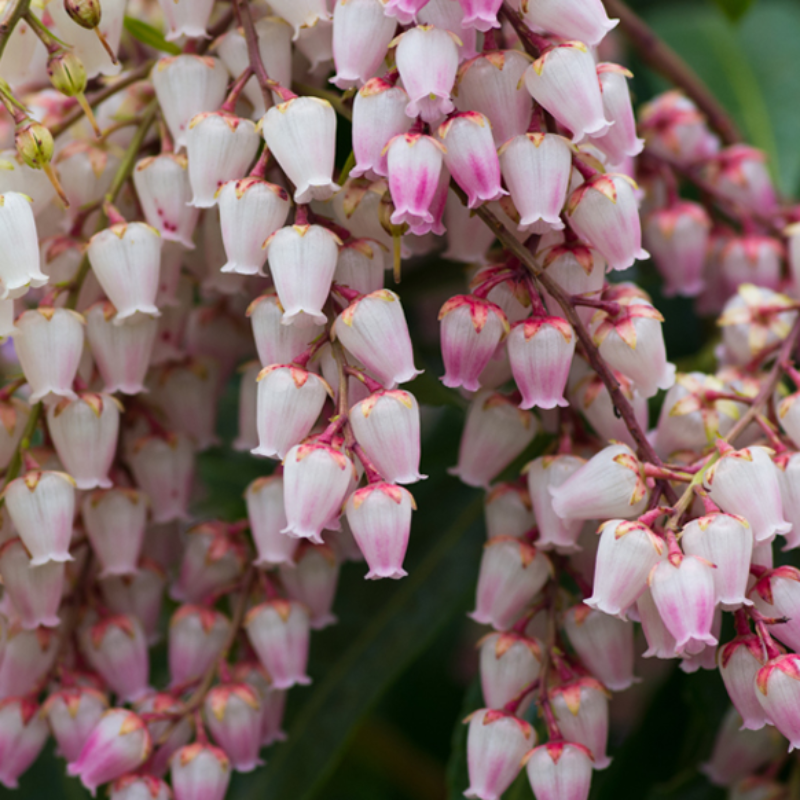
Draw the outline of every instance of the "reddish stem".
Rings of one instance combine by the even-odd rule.
[[[220,108],[222,112],[233,114],[235,113],[235,107],[240,95],[246,84],[254,74],[254,70],[252,65],[248,65],[233,85],[226,99]]]

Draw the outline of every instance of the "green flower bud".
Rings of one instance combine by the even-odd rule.
[[[67,13],[74,22],[86,29],[92,29],[97,27],[101,21],[102,11],[100,0],[64,0],[64,6]]]
[[[63,94],[69,97],[73,97],[84,92],[87,82],[86,72],[80,59],[70,51],[60,50],[48,59],[47,69],[52,85]]]
[[[28,119],[16,126],[15,143],[18,154],[28,166],[38,169],[42,169],[47,165],[49,165],[54,153],[54,140],[48,128],[34,120]]]

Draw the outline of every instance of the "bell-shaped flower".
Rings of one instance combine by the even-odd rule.
[[[766,661],[766,656],[760,639],[756,635],[748,634],[737,637],[720,648],[718,658],[719,670],[729,696],[742,719],[742,729],[751,730],[759,730],[771,723],[757,696],[756,675]]]
[[[634,659],[633,624],[589,607],[583,603],[568,610],[564,617],[564,627],[570,642],[583,663],[592,674],[612,691],[622,691],[632,685],[636,680],[633,674],[634,668]]]
[[[348,523],[358,546],[367,561],[370,570],[365,577],[369,579],[389,578],[398,579],[408,575],[402,566],[409,540],[412,511],[416,509],[416,504],[411,494],[403,488],[392,484],[380,482],[371,484],[353,492],[345,503],[345,511]]]
[[[755,542],[771,541],[776,534],[786,535],[792,529],[792,525],[784,519],[778,472],[767,448],[756,446],[737,450],[727,450],[717,462],[707,470],[704,481],[712,501],[727,513],[743,517],[752,525]]]
[[[83,786],[95,795],[98,786],[116,779],[127,773],[135,770],[146,761],[152,749],[151,738],[142,719],[133,712],[120,708],[114,708],[105,713],[86,741],[77,761],[70,763],[67,770],[69,775],[79,777]]]
[[[519,697],[526,688],[531,687],[540,675],[543,657],[539,642],[516,633],[490,633],[479,641],[480,652],[479,659],[481,684],[484,701],[489,709],[500,709]]]
[[[173,795],[169,786],[162,779],[150,774],[129,774],[120,778],[111,785],[109,800],[172,800]]]
[[[287,689],[295,685],[308,685],[312,681],[306,674],[309,643],[310,620],[308,611],[298,602],[276,599],[261,604],[251,609],[245,618],[244,625],[248,638],[260,661],[272,678],[272,685],[277,689]]]
[[[577,548],[577,541],[583,527],[583,520],[564,520],[555,513],[550,488],[559,486],[563,483],[585,463],[584,459],[571,455],[564,454],[537,458],[526,466],[528,492],[530,497],[538,530],[537,546],[545,550],[554,549],[560,552],[574,552]]]
[[[41,400],[49,402],[61,397],[76,398],[72,385],[78,370],[84,346],[84,320],[82,316],[68,309],[45,307],[23,311],[16,322],[17,331],[14,341],[14,348],[26,379],[31,389],[30,402],[35,403]]]
[[[0,784],[9,789],[18,789],[18,777],[30,767],[40,754],[47,740],[49,733],[48,727],[35,700],[31,698],[11,697],[0,701],[0,752],[3,756],[0,760]]]
[[[175,719],[182,709],[181,701],[173,694],[165,692],[153,692],[135,705],[135,709],[140,715],[151,714],[156,717],[147,723],[148,730],[153,741],[159,743],[152,757],[147,762],[147,772],[151,775],[163,778],[169,769],[170,761],[174,753],[189,742],[194,734],[192,720],[185,716]],[[141,800],[152,800],[148,797]]]
[[[232,767],[238,772],[250,772],[263,763],[258,756],[261,746],[261,704],[257,691],[246,683],[216,685],[206,696],[204,703],[205,719],[214,740],[230,758]]]
[[[313,200],[325,201],[341,188],[332,180],[335,155],[336,127],[336,115],[329,102],[314,97],[304,96],[287,101],[269,109],[261,121],[262,134],[270,151],[295,187],[294,201],[299,204],[307,203]]]
[[[154,347],[158,327],[158,323],[154,318],[142,315],[122,325],[113,324],[118,310],[108,301],[95,303],[86,312],[86,333],[95,363],[104,383],[104,391],[109,394],[118,393],[133,395],[146,391],[144,382]]]
[[[615,516],[633,518],[645,511],[650,492],[645,481],[643,466],[627,445],[615,444],[604,448],[559,486],[550,488],[555,513],[564,519],[604,519]]]
[[[460,444],[458,463],[449,473],[459,476],[460,480],[470,486],[487,488],[492,480],[521,453],[535,437],[539,429],[538,423],[532,412],[519,409],[513,401],[504,395],[481,390],[473,399],[469,409]]]
[[[234,679],[248,684],[254,687],[260,695],[262,722],[261,726],[262,746],[267,746],[286,739],[286,734],[281,730],[287,691],[273,688],[269,677],[262,665],[254,660],[249,661],[241,661],[234,665],[232,672]]]
[[[790,653],[772,659],[760,668],[756,676],[756,696],[767,718],[789,742],[789,753],[800,746],[800,719],[797,710],[800,699],[800,656]]]
[[[282,325],[284,309],[274,292],[268,292],[253,301],[247,311],[252,327],[256,346],[262,367],[274,364],[289,364],[306,350],[314,339],[324,330],[321,326],[304,327],[297,325]]]
[[[230,759],[222,749],[199,742],[184,746],[173,755],[170,762],[174,800],[224,800],[231,777],[231,766]]]
[[[3,657],[0,663],[0,699],[15,696],[23,696],[35,690],[53,667],[59,651],[59,636],[56,630],[42,628],[32,631],[25,630],[18,621],[6,627],[2,653]]]
[[[165,38],[169,41],[175,41],[184,36],[188,38],[209,38],[206,29],[215,0],[158,0],[168,28]]]
[[[167,576],[160,564],[151,558],[144,557],[140,560],[136,573],[132,575],[108,576],[103,579],[101,586],[104,601],[110,610],[118,614],[128,614],[137,617],[143,626],[148,643],[152,644],[160,640],[159,624],[163,605]]]
[[[764,573],[752,587],[749,594],[757,610],[767,617],[785,621],[768,626],[771,634],[793,650],[800,648],[800,571],[790,566],[779,566]]]
[[[575,679],[550,690],[549,694],[553,713],[565,740],[583,745],[592,754],[594,769],[604,770],[610,763],[610,759],[606,754],[609,724],[608,715],[608,693],[604,686],[591,676]]]
[[[307,538],[318,544],[322,543],[321,533],[324,528],[336,525],[347,492],[355,475],[355,468],[351,460],[340,451],[326,444],[311,442],[293,446],[284,459],[284,500],[287,523],[281,532],[297,538]]]
[[[182,54],[175,56],[163,57],[155,65],[151,73],[151,80],[166,124],[177,148],[186,148],[189,123],[198,114],[216,110],[224,101],[228,80],[227,70],[220,59],[194,54]]]
[[[102,568],[99,578],[136,574],[146,526],[148,506],[146,496],[139,490],[120,487],[95,491],[85,495],[81,504],[82,518],[93,550]]]
[[[782,276],[782,263],[784,259],[784,249],[780,241],[768,236],[752,234],[739,237],[731,237],[719,253],[719,263],[723,281],[728,290],[728,294],[734,294],[741,284],[748,283],[775,291],[780,288]]]
[[[32,558],[31,567],[37,567],[51,561],[60,562],[71,561],[73,557],[69,553],[69,546],[72,534],[75,500],[75,482],[69,475],[60,472],[46,471],[32,471],[8,483],[4,491],[5,503],[14,526]]]
[[[25,295],[30,287],[43,287],[48,281],[48,276],[41,271],[37,231],[31,201],[28,196],[17,192],[8,191],[0,195],[0,299],[16,298]]]
[[[347,2],[336,2],[333,11],[333,56],[337,74],[331,80],[339,89],[348,89],[354,86],[362,86],[374,76],[382,64],[386,56],[389,44],[393,39],[397,22],[385,13],[381,0],[347,0]]]
[[[272,475],[256,479],[248,486],[245,495],[249,523],[251,532],[258,556],[255,565],[264,567],[294,564],[293,556],[298,546],[298,539],[280,532],[287,524],[284,503],[283,476]]]
[[[218,658],[231,633],[231,623],[222,613],[204,606],[182,605],[173,615],[170,621],[168,635],[168,663],[172,686],[180,686],[200,678],[205,672]]]
[[[276,0],[271,6],[277,14],[288,22],[294,29],[294,38],[295,42],[301,33],[301,29],[313,27],[321,20],[325,21],[331,18],[326,0]]]
[[[85,204],[101,201],[109,190],[114,176],[120,165],[118,150],[108,143],[95,144],[89,141],[74,140],[60,150],[55,158],[55,162],[62,187],[69,203],[67,217],[71,224],[77,221],[78,209]]]
[[[467,762],[470,786],[464,793],[464,797],[484,800],[499,800],[519,773],[523,756],[536,743],[536,733],[529,723],[501,710],[483,708],[474,712],[465,720],[469,725],[467,737]]]
[[[66,687],[49,695],[42,707],[42,713],[46,718],[63,757],[70,763],[77,760],[87,739],[109,706],[108,699],[104,693],[91,686],[78,686]]]
[[[476,591],[476,608],[469,616],[480,624],[490,624],[497,630],[504,631],[509,630],[522,612],[551,576],[553,568],[548,557],[532,546],[513,537],[499,536],[488,541],[484,547]]]
[[[599,44],[609,31],[616,27],[618,20],[609,19],[601,0],[523,0],[520,10],[526,23],[537,29],[545,30],[559,38],[580,40],[592,46]]]
[[[580,242],[565,242],[545,250],[543,254],[542,263],[548,274],[567,294],[587,294],[591,296],[601,291],[605,281],[605,261],[599,253]],[[545,292],[544,297],[546,305],[550,313],[555,316],[564,316],[564,311],[549,293]],[[576,312],[586,326],[596,311],[588,307],[576,307]]]
[[[222,272],[231,272],[246,275],[262,275],[266,256],[263,246],[264,242],[284,225],[291,205],[287,193],[283,188],[256,177],[227,181],[217,192],[217,202],[219,206],[221,231],[227,262],[222,268]]]
[[[306,607],[310,615],[310,627],[314,630],[321,630],[338,622],[337,618],[332,612],[339,576],[339,562],[333,549],[328,544],[316,545],[304,540],[299,545],[294,555],[294,563],[280,565],[280,578],[291,600],[295,600]]]
[[[397,19],[400,24],[407,25],[414,22],[417,14],[420,10],[428,4],[429,0],[381,0],[384,6],[384,12],[386,15]]]
[[[591,784],[593,765],[593,756],[587,748],[575,742],[550,741],[533,749],[524,759],[530,785],[538,800],[588,800]]]
[[[648,575],[664,556],[666,548],[664,541],[646,526],[640,523],[616,519],[607,521],[601,526],[599,547],[597,553],[592,596],[584,602],[589,607],[624,619],[626,610],[635,603],[647,588]]]
[[[31,557],[20,538],[14,538],[5,542],[0,548],[0,575],[12,607],[18,616],[23,629],[34,630],[40,626],[47,627],[56,627],[61,623],[58,613],[64,586],[65,566],[63,562],[51,561],[35,567],[31,566]]]
[[[573,192],[567,204],[567,212],[570,225],[579,236],[598,251],[606,259],[611,270],[625,270],[638,259],[645,259],[650,256],[641,246],[641,228],[633,182],[629,177],[614,172],[590,178]]]
[[[764,151],[745,144],[736,144],[720,149],[716,141],[717,147],[713,152],[707,150],[701,157],[707,159],[705,171],[706,175],[716,190],[721,195],[745,207],[766,213],[770,213],[776,209],[776,191],[766,163],[767,155]],[[702,121],[706,119],[701,115]]]
[[[365,295],[384,288],[385,265],[382,245],[373,240],[365,239],[350,240],[340,248],[334,279],[337,284],[348,287],[361,294]]]
[[[609,165],[622,166],[627,159],[639,155],[644,147],[644,140],[637,137],[637,129],[627,79],[634,77],[627,69],[612,63],[603,63],[598,65],[597,72],[601,90],[603,107],[606,117],[613,123],[604,136],[592,139],[592,143],[606,154]]]
[[[527,489],[517,483],[500,483],[494,485],[486,494],[484,501],[484,516],[487,538],[491,538],[499,535],[506,535],[521,539],[538,523],[533,513],[531,497]]]
[[[502,4],[502,0],[458,0],[464,12],[462,23],[466,28],[474,28],[479,31],[486,32],[494,28],[499,28],[498,13]]]

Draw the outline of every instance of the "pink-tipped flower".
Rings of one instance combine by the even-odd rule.
[[[189,54],[161,58],[152,69],[151,78],[159,104],[163,111],[164,119],[177,148],[186,147],[189,122],[199,113],[213,111],[221,105],[225,97],[228,80],[228,73],[221,60],[212,57]]]
[[[609,19],[601,0],[522,0],[521,9],[525,21],[536,29],[543,29],[560,38],[577,39],[593,46],[599,44],[609,31],[616,27],[618,20]]]
[[[384,13],[390,17],[396,18],[400,24],[407,25],[414,22],[417,14],[430,0],[381,0],[384,6]]]
[[[405,133],[393,137],[385,148],[389,188],[394,209],[390,219],[393,225],[407,224],[414,227],[426,226],[430,229],[435,221],[432,210],[443,166],[444,148],[435,138],[418,133]]]
[[[771,237],[754,234],[738,237],[731,237],[719,254],[719,264],[723,282],[728,294],[734,294],[741,284],[748,283],[775,291],[780,288],[782,276],[782,262],[784,258],[784,249],[779,241]]]
[[[387,483],[374,483],[352,492],[346,503],[345,511],[351,531],[369,567],[366,579],[390,578],[397,579],[408,575],[402,566],[409,540],[412,512],[417,507],[411,494],[401,487]]]
[[[221,271],[225,273],[236,273],[246,275],[263,275],[263,267],[266,260],[266,253],[263,247],[264,242],[284,225],[290,208],[289,196],[283,188],[256,177],[248,177],[226,182],[217,192],[217,202],[219,207],[221,232],[227,260]]]
[[[241,661],[234,665],[232,672],[235,680],[246,683],[257,690],[261,705],[261,746],[267,746],[286,739],[286,734],[281,729],[287,694],[287,690],[279,690],[272,687],[271,680],[267,672],[258,661]]]
[[[793,650],[800,650],[800,570],[790,566],[780,566],[773,569],[769,569],[759,578],[750,591],[750,596],[759,612],[765,616],[785,621],[769,626],[770,633]]]
[[[534,683],[540,675],[543,656],[539,642],[516,633],[490,633],[479,642],[480,650],[480,673],[483,699],[489,709],[502,709],[505,705],[518,698],[523,691]]]
[[[40,626],[49,627],[56,627],[61,623],[58,613],[64,585],[65,566],[63,562],[51,561],[36,567],[31,567],[31,557],[20,538],[12,538],[0,547],[0,572],[6,592],[23,628],[29,630],[34,630]]]
[[[139,699],[149,691],[149,661],[146,637],[140,623],[136,617],[131,615],[116,615],[103,618],[89,628],[81,642],[83,653],[89,663],[102,677],[111,690],[116,693],[121,701],[127,702]]]
[[[597,553],[592,596],[584,602],[591,608],[623,618],[627,609],[634,604],[647,588],[647,580],[652,569],[663,558],[666,548],[664,541],[644,524],[616,519],[608,521],[601,526],[599,547]]]
[[[308,435],[318,418],[327,397],[334,394],[324,379],[301,368],[289,364],[283,365],[276,364],[264,368],[258,376],[257,421],[259,445],[250,452],[258,455],[283,459],[291,448],[298,444]]]
[[[503,711],[484,708],[474,712],[464,721],[469,723],[467,739],[467,757],[470,786],[464,793],[465,797],[483,800],[498,800],[520,772],[523,755],[536,743],[536,734],[529,723]]]
[[[172,686],[179,686],[200,678],[219,656],[230,634],[231,624],[227,617],[215,610],[201,606],[183,605],[175,613],[170,620],[168,639],[168,660]]]
[[[124,325],[116,325],[113,321],[117,314],[116,308],[109,302],[98,302],[86,311],[86,332],[94,360],[105,385],[103,390],[110,395],[116,392],[133,396],[145,391],[144,380],[149,367],[159,323],[151,317],[141,316],[136,320],[130,320]]]
[[[42,706],[42,711],[49,724],[62,756],[70,763],[77,760],[86,741],[107,709],[109,704],[105,694],[92,686],[76,686],[61,689],[49,696]]]
[[[577,541],[584,524],[582,520],[564,520],[555,513],[550,488],[560,486],[586,462],[582,459],[572,455],[556,455],[537,458],[526,466],[528,490],[532,505],[538,530],[537,546],[546,550],[553,548],[560,552],[574,552],[577,548]]]
[[[531,443],[539,429],[538,422],[531,412],[520,409],[512,400],[502,394],[481,391],[473,399],[467,414],[467,419],[462,435],[457,466],[449,471],[469,486],[488,488],[490,482]]]
[[[37,232],[31,200],[28,196],[17,192],[8,192],[0,195],[0,265],[0,299],[5,300],[24,296],[30,288],[44,286],[48,281],[48,276],[41,271]]]
[[[340,248],[334,280],[337,284],[348,287],[364,295],[377,291],[384,288],[385,261],[382,247],[378,242],[368,239],[359,239],[350,241]]]
[[[152,644],[160,640],[159,625],[167,580],[166,573],[159,563],[145,556],[139,562],[137,571],[134,575],[108,576],[100,583],[104,600],[110,610],[118,614],[127,614],[136,617],[141,623],[146,635],[148,644]]]
[[[0,701],[0,778],[0,783],[8,789],[17,789],[19,776],[27,770],[40,754],[47,740],[49,732],[38,705],[34,699],[28,698],[12,697]]]
[[[601,253],[606,260],[611,270],[625,270],[638,259],[645,259],[650,256],[641,246],[641,228],[633,182],[628,176],[615,173],[609,173],[590,178],[573,192],[567,204],[567,212],[570,225],[580,237]]]
[[[294,199],[297,204],[307,203],[313,200],[326,201],[341,188],[332,179],[335,155],[336,115],[329,102],[314,97],[306,96],[287,101],[269,109],[261,121],[262,132],[268,148],[296,188]]]
[[[768,214],[775,210],[777,205],[776,192],[766,163],[767,155],[764,151],[745,144],[736,144],[710,154],[706,168],[707,177],[723,196],[743,206]]]
[[[593,765],[595,769],[604,770],[610,763],[610,759],[606,754],[609,724],[608,717],[608,693],[604,686],[591,676],[576,679],[550,690],[549,694],[554,715],[565,739],[585,746],[590,752],[594,760]]]
[[[474,28],[479,31],[485,32],[495,28],[499,28],[500,24],[497,17],[499,9],[502,5],[502,0],[458,0],[464,12],[462,23],[464,27],[470,28]]]
[[[252,302],[247,311],[253,330],[253,335],[262,367],[274,364],[289,364],[306,350],[314,339],[323,331],[319,326],[303,327],[296,325],[282,325],[284,310],[275,293],[271,292],[262,295]]]
[[[535,100],[561,124],[572,133],[572,142],[579,143],[588,136],[599,137],[605,134],[613,123],[605,117],[600,87],[594,60],[586,45],[579,41],[566,41],[547,50],[527,69],[524,76],[526,88]]]
[[[398,384],[410,381],[422,372],[414,368],[412,345],[404,312],[398,295],[387,289],[381,289],[352,302],[336,319],[331,332],[353,356],[367,368],[389,390]]]
[[[725,512],[743,517],[752,525],[755,542],[770,541],[777,534],[786,535],[793,526],[784,519],[777,469],[767,449],[758,445],[740,450],[729,450],[706,472],[705,484],[713,501]]]
[[[325,324],[326,317],[322,309],[328,297],[338,258],[338,248],[341,242],[335,234],[320,225],[294,225],[281,228],[265,242],[271,273],[280,302],[284,309],[282,324],[308,327]]]
[[[133,173],[133,182],[147,223],[159,232],[164,240],[176,242],[188,249],[194,249],[195,245],[192,239],[199,217],[199,211],[190,204],[192,194],[188,170],[188,160],[184,154],[165,153],[158,156],[147,157],[138,161]]]
[[[615,516],[626,518],[634,518],[645,511],[650,492],[645,481],[643,466],[627,445],[615,444],[604,448],[559,486],[550,488],[555,513],[564,519],[603,519]]]
[[[508,193],[501,186],[500,165],[491,129],[491,124],[486,116],[478,112],[468,111],[453,115],[438,128],[438,136],[445,148],[444,163],[454,180],[468,194],[468,208],[475,208],[485,202],[497,200]]]
[[[613,124],[603,137],[593,139],[592,143],[606,154],[611,165],[620,166],[628,159],[639,155],[644,147],[644,140],[638,138],[636,125],[627,80],[633,77],[632,73],[623,67],[612,63],[603,63],[598,65],[597,72],[601,89],[603,108],[606,116]]]
[[[333,10],[333,57],[337,75],[330,79],[339,89],[348,89],[354,86],[362,86],[374,76],[383,62],[396,29],[396,21],[385,13],[381,0],[345,0],[345,2],[337,2]]]
[[[570,642],[588,670],[612,691],[621,691],[631,686],[637,680],[634,676],[634,659],[633,624],[589,607],[582,603],[568,610],[564,618],[564,627]]]
[[[593,756],[587,748],[575,742],[551,741],[532,750],[526,757],[525,761],[528,778],[537,800],[588,800],[593,767]]]
[[[68,775],[79,777],[83,785],[94,797],[98,786],[116,779],[127,773],[135,770],[146,761],[152,749],[152,740],[142,719],[132,712],[121,708],[115,708],[106,712],[88,738],[77,761],[68,765]]]
[[[0,698],[25,695],[37,689],[52,667],[59,652],[59,637],[57,632],[51,629],[41,627],[33,631],[24,630],[18,621],[5,628],[5,636],[0,663]]]
[[[120,778],[112,784],[110,791],[110,800],[172,800],[173,796],[170,787],[162,779],[150,774],[130,774]]]
[[[321,630],[339,621],[332,611],[339,578],[339,562],[333,549],[328,544],[316,545],[304,540],[299,545],[294,556],[294,564],[283,564],[280,568],[280,577],[290,599],[298,601],[308,609],[310,616],[310,625],[313,630]]]
[[[298,602],[276,599],[261,604],[251,609],[245,618],[244,625],[248,637],[262,664],[272,678],[272,685],[277,689],[287,689],[295,685],[307,685],[312,682],[306,673],[309,643],[310,619],[307,609]]]
[[[715,565],[714,580],[716,591],[716,600],[724,610],[733,610],[752,603],[746,596],[753,546],[753,530],[745,519],[729,514],[711,514],[687,523],[682,530],[681,542],[684,550],[687,554],[699,557]]]
[[[499,536],[488,541],[484,547],[476,593],[476,608],[469,616],[480,624],[490,624],[497,630],[504,631],[509,629],[533,598],[542,588],[552,574],[552,566],[548,557],[529,544],[507,536]]]
[[[534,516],[530,494],[525,488],[517,483],[500,483],[494,485],[486,494],[484,502],[484,515],[487,539],[500,535],[506,535],[521,538],[537,524],[537,520]]]
[[[172,756],[170,763],[174,800],[224,800],[231,777],[231,766],[229,758],[223,750],[207,744],[198,742],[183,747]]]
[[[644,658],[655,657],[661,659],[676,659],[676,641],[665,625],[656,606],[649,588],[640,594],[635,607],[635,614],[641,622],[648,648],[643,654]]]
[[[108,490],[99,490],[86,495],[81,502],[82,515],[88,538],[102,568],[99,577],[135,575],[141,551],[147,519],[147,499],[140,490],[117,487]]]
[[[515,324],[508,339],[508,351],[512,373],[523,398],[520,407],[526,409],[537,407],[548,409],[569,405],[563,395],[566,386],[576,345],[577,338],[570,324],[559,317],[531,317]]]
[[[442,307],[439,313],[441,344],[445,373],[441,379],[445,386],[452,388],[462,386],[469,391],[480,390],[480,375],[509,331],[508,321],[504,312],[495,304],[472,295],[456,295],[448,300]]]
[[[757,635],[749,634],[737,637],[720,648],[718,659],[720,673],[730,698],[743,720],[741,729],[750,730],[759,730],[771,723],[757,697],[756,675],[766,661],[763,645]]]
[[[15,527],[32,558],[31,566],[36,567],[52,561],[63,562],[72,560],[69,549],[72,533],[75,502],[75,485],[73,479],[64,473],[48,471],[34,471],[12,481],[6,487],[4,493],[7,508]]]
[[[55,405],[49,406],[47,412],[48,428],[60,460],[75,482],[78,489],[109,488],[112,484],[108,476],[116,451],[120,420],[121,404],[113,396],[90,393],[84,393],[74,400],[65,398]]]
[[[215,741],[230,758],[232,767],[239,772],[250,772],[263,763],[259,757],[261,745],[261,705],[258,693],[254,688],[244,683],[218,685],[207,693],[204,705],[206,723]]]
[[[778,731],[789,740],[789,753],[800,746],[800,716],[797,711],[800,700],[800,656],[791,653],[773,658],[760,668],[756,676],[756,696],[763,709],[768,721],[775,725]]]
[[[245,497],[250,528],[258,555],[255,565],[264,567],[277,566],[285,564],[290,565],[294,562],[293,556],[298,546],[298,539],[280,532],[287,524],[284,503],[283,477],[276,475],[256,479],[250,484],[245,493]]]
[[[84,343],[83,317],[71,310],[59,308],[42,307],[24,311],[16,321],[17,332],[14,339],[14,348],[24,375],[31,389],[30,402],[35,403],[41,400],[49,402],[61,397],[76,398],[71,387],[76,376],[83,351]]]
[[[680,296],[695,297],[705,286],[703,274],[706,262],[711,222],[703,206],[689,201],[682,201],[654,211],[646,219],[643,231],[645,242],[664,281],[664,296]]]
[[[559,135],[547,133],[523,133],[505,142],[499,150],[499,159],[505,181],[514,204],[520,216],[518,230],[525,230],[534,225],[543,224],[555,230],[564,229],[560,214],[566,202],[572,171],[572,147],[568,140]]]

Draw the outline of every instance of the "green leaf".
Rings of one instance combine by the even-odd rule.
[[[129,16],[125,16],[124,21],[124,27],[132,36],[143,44],[160,51],[168,53],[172,55],[178,55],[182,52],[181,48],[165,39],[162,33],[150,25],[138,19]]]
[[[714,0],[715,4],[722,9],[722,10],[731,21],[738,22],[747,12],[753,4],[754,0]]]

